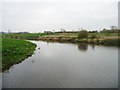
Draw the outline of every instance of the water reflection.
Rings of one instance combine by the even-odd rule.
[[[95,44],[91,44],[92,49],[94,50],[95,48]]]
[[[88,48],[88,44],[86,43],[78,43],[78,49],[81,51],[86,52]]]
[[[3,88],[53,88],[117,88],[118,86],[118,48],[101,46],[89,45],[85,43],[72,44],[66,43],[51,43],[47,44],[46,42],[34,41],[32,42],[37,44],[37,49],[36,47],[35,55],[33,55],[21,63],[14,66],[14,68],[10,68],[9,71],[4,72],[3,75]],[[101,60],[101,57],[105,57],[103,58]],[[40,46],[40,50],[38,49]],[[110,54],[105,54],[108,53]]]
[[[0,90],[2,90],[2,73],[0,73]]]

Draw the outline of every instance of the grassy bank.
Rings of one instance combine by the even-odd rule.
[[[98,44],[112,46],[120,46],[120,33],[88,33],[88,36],[85,38],[78,38],[78,33],[56,33],[58,34],[44,36],[40,37],[39,36],[39,40],[47,41],[51,42],[49,41],[65,42],[69,42],[74,43],[78,42],[85,43],[89,43]]]
[[[106,33],[108,32],[104,33],[99,33],[101,32],[95,33],[89,33],[88,31],[88,37],[86,38],[81,38],[83,39],[78,38],[78,32],[73,32],[67,33],[69,32],[64,32],[62,33],[54,33],[50,34],[40,33],[36,33],[20,34],[3,34],[2,38],[3,37],[12,38],[22,39],[33,40],[37,40],[50,41],[65,42],[72,42],[70,43],[81,42],[98,44],[107,45],[116,46],[120,46],[120,38],[119,40],[120,36],[120,33]]]
[[[11,65],[12,67],[12,65],[20,62],[29,56],[34,52],[36,45],[28,41],[16,39],[4,38],[2,38],[2,70],[4,70],[10,68]]]
[[[47,35],[48,34],[40,33],[27,33],[23,34],[3,34],[2,37],[5,38],[12,38],[21,39],[34,40],[38,40],[39,37]]]

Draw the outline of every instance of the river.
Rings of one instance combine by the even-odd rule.
[[[22,62],[11,67],[10,69],[3,72],[2,79],[2,84],[3,88],[117,88],[118,86],[118,47],[112,47],[97,45],[80,44],[60,43],[51,43],[39,41],[30,41],[38,45],[33,55]]]

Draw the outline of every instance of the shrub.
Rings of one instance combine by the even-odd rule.
[[[90,38],[94,39],[98,37],[94,34],[92,34]]]
[[[88,32],[85,30],[83,30],[79,32],[78,35],[78,39],[88,38]]]
[[[108,39],[103,41],[104,43],[104,45],[111,45],[120,47],[120,39]]]

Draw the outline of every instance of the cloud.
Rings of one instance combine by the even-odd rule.
[[[118,2],[120,0],[1,0],[1,2]]]
[[[62,28],[69,29],[75,29],[83,27],[83,28],[90,29],[98,29],[106,27],[110,27],[112,25],[117,25],[118,14],[117,10],[117,0],[116,1],[116,2],[113,2],[113,0],[109,0],[112,2],[101,2],[98,0],[99,2],[81,2],[77,0],[69,0],[71,1],[65,0],[65,2],[61,1],[58,0],[57,2],[54,0],[49,0],[52,2],[50,2],[47,0],[44,1],[40,0],[42,1],[38,3],[34,2],[8,2],[10,3],[4,2],[3,5],[3,28],[5,31],[9,31],[7,30],[10,29],[13,31],[22,31],[27,30],[31,32],[38,32],[46,30],[53,30]]]

